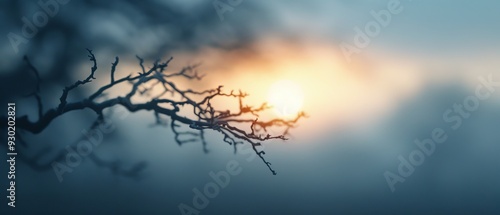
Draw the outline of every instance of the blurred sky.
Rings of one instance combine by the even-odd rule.
[[[90,67],[84,48],[94,49],[98,63],[98,79],[73,95],[72,99],[78,100],[108,81],[110,65],[116,55],[121,61],[116,74],[121,76],[140,71],[134,55],[143,56],[149,64],[157,58],[175,57],[170,69],[176,70],[190,63],[202,63],[200,70],[207,75],[203,82],[179,82],[184,87],[202,89],[224,85],[226,90],[241,89],[250,93],[249,104],[265,101],[271,84],[281,80],[290,80],[301,86],[305,97],[303,109],[311,116],[300,122],[289,141],[270,141],[265,144],[266,157],[279,174],[274,177],[260,160],[246,161],[249,155],[235,154],[216,132],[208,135],[210,153],[204,154],[200,142],[178,147],[169,128],[149,128],[154,119],[151,113],[140,112],[123,119],[113,117],[120,138],[109,140],[94,152],[108,159],[121,159],[127,166],[139,161],[149,162],[143,179],[138,181],[116,176],[87,160],[59,183],[53,171],[38,172],[23,163],[18,163],[18,207],[15,214],[180,214],[178,206],[181,202],[192,206],[193,188],[200,188],[212,180],[207,173],[223,170],[229,161],[237,160],[243,169],[242,173],[231,178],[230,183],[200,214],[499,214],[500,185],[499,156],[500,92],[481,102],[478,110],[455,131],[443,120],[442,113],[475,92],[479,77],[492,74],[495,80],[500,80],[499,66],[500,46],[500,5],[499,1],[401,0],[402,12],[392,16],[391,21],[351,63],[347,62],[339,47],[340,42],[354,43],[355,27],[362,27],[374,20],[369,11],[387,9],[387,1],[310,0],[244,1],[220,20],[211,1],[121,1],[73,0],[59,8],[59,12],[26,44],[20,45],[19,53],[15,53],[6,36],[0,42],[0,78],[2,82],[2,103],[16,99],[19,114],[27,113],[35,119],[34,100],[20,98],[24,88],[33,84],[21,57],[27,55],[42,75],[44,104],[47,108],[56,106],[62,87],[86,76]],[[383,175],[385,171],[397,172],[399,154],[406,158],[417,147],[412,141],[431,137],[432,129],[443,127],[450,137],[403,183],[397,183],[395,193],[391,192]],[[30,150],[42,148],[45,143],[60,149],[75,141],[95,116],[89,110],[70,114],[53,122],[51,127],[38,136],[27,134],[27,139],[35,144]],[[0,18],[1,34],[20,33],[23,15],[30,18],[41,8],[34,1],[1,1]]]

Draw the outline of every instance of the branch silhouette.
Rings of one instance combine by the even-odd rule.
[[[200,80],[204,77],[197,70],[198,65],[188,66],[177,72],[168,72],[167,68],[173,57],[164,62],[155,61],[150,69],[145,68],[143,59],[137,56],[141,70],[138,74],[130,75],[120,78],[115,77],[115,73],[119,65],[119,57],[115,58],[111,68],[111,81],[98,89],[87,97],[79,101],[69,102],[67,98],[70,93],[77,88],[90,83],[94,80],[98,68],[96,59],[91,50],[87,49],[89,59],[93,64],[90,70],[90,74],[84,79],[64,88],[60,97],[58,106],[44,111],[39,93],[41,80],[37,70],[25,56],[25,60],[37,78],[36,90],[27,96],[34,96],[37,101],[39,118],[35,121],[29,120],[27,114],[16,119],[17,129],[37,134],[47,128],[53,120],[69,112],[86,109],[92,110],[98,116],[90,128],[99,125],[105,117],[104,110],[115,106],[122,106],[130,112],[135,112],[144,110],[153,112],[155,119],[154,125],[169,127],[174,134],[174,140],[180,145],[191,142],[202,142],[204,152],[208,152],[205,137],[205,130],[217,131],[223,135],[223,141],[234,147],[235,154],[239,144],[251,144],[252,148],[272,173],[276,173],[264,156],[266,152],[257,148],[264,141],[274,139],[287,140],[286,136],[302,117],[306,117],[305,112],[298,113],[296,117],[288,120],[279,118],[263,121],[259,120],[259,113],[272,108],[265,103],[257,107],[244,105],[243,100],[249,95],[241,91],[223,92],[223,86],[202,91],[197,91],[190,89],[181,89],[171,79],[175,77],[185,78],[189,80]],[[128,169],[124,169],[120,166],[119,161],[105,161],[92,153],[89,157],[96,165],[109,168],[116,174],[131,176],[136,176],[145,166],[144,162],[139,163]],[[64,159],[64,153],[60,153],[51,161],[45,164],[40,164],[36,161],[49,149],[40,151],[35,157],[20,156],[36,169],[49,169],[52,162]],[[220,96],[238,100],[239,104],[238,110],[232,111],[214,107],[212,101]],[[106,92],[123,83],[131,84],[131,89],[125,95],[108,98]],[[277,135],[272,135],[267,131],[273,127],[282,128],[283,132]],[[146,97],[149,101],[141,103],[133,101],[133,96]],[[191,116],[181,115],[181,108],[187,108],[192,110]],[[28,145],[18,131],[18,138],[24,146]],[[182,125],[188,126],[189,128],[182,129]],[[153,90],[160,88],[160,92]]]

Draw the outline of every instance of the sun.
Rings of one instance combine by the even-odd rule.
[[[302,89],[299,85],[292,81],[288,80],[280,80],[271,85],[268,92],[268,104],[273,107],[277,115],[281,117],[291,117],[296,116],[300,112],[303,105],[304,99],[304,94]]]

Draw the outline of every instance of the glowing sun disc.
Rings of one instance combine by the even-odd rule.
[[[268,94],[268,101],[269,105],[273,107],[275,111],[279,116],[286,117],[290,117],[294,116],[300,112],[303,105],[304,99],[304,94],[300,86],[292,81],[286,80],[282,80],[274,83],[270,88]]]

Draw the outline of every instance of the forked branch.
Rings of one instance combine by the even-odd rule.
[[[16,122],[18,128],[36,134],[47,128],[53,120],[67,113],[78,110],[89,109],[96,113],[98,119],[104,118],[103,110],[120,105],[132,112],[144,110],[153,112],[155,119],[155,125],[169,126],[174,134],[174,140],[180,145],[191,142],[202,142],[203,150],[207,152],[207,143],[205,139],[205,130],[211,130],[219,132],[223,135],[223,141],[234,147],[235,153],[239,144],[250,144],[255,152],[262,160],[273,174],[277,174],[270,164],[264,157],[265,152],[257,148],[264,141],[274,139],[285,140],[288,133],[305,114],[301,112],[293,119],[288,120],[279,118],[263,121],[259,119],[259,114],[271,108],[265,103],[257,107],[252,107],[244,104],[244,99],[249,95],[241,91],[223,92],[223,86],[202,91],[197,91],[190,89],[183,89],[175,84],[173,79],[177,77],[195,81],[200,80],[204,77],[197,70],[198,65],[188,66],[177,72],[168,72],[167,68],[172,58],[164,62],[156,61],[149,70],[145,68],[143,59],[137,56],[141,70],[136,75],[130,75],[116,79],[115,74],[119,66],[119,60],[117,56],[111,68],[111,81],[98,89],[87,97],[80,101],[68,102],[68,95],[75,89],[83,85],[91,83],[96,78],[97,62],[92,50],[88,50],[89,56],[92,66],[88,76],[63,89],[58,106],[44,112],[39,95],[40,90],[38,84],[33,95],[38,99],[39,116],[36,121],[29,120],[27,115],[19,117]],[[213,106],[213,99],[224,97],[230,99],[237,99],[239,107],[233,111]],[[111,98],[102,99],[106,92],[111,90],[119,84],[130,84],[130,91],[122,95]],[[271,127],[279,127],[284,131],[277,135],[272,135],[268,132]],[[135,102],[135,97],[144,97],[148,98],[147,102]],[[107,163],[94,157],[95,163],[101,165]],[[37,70],[26,60],[40,81]],[[182,114],[181,110],[188,108],[191,114]]]

